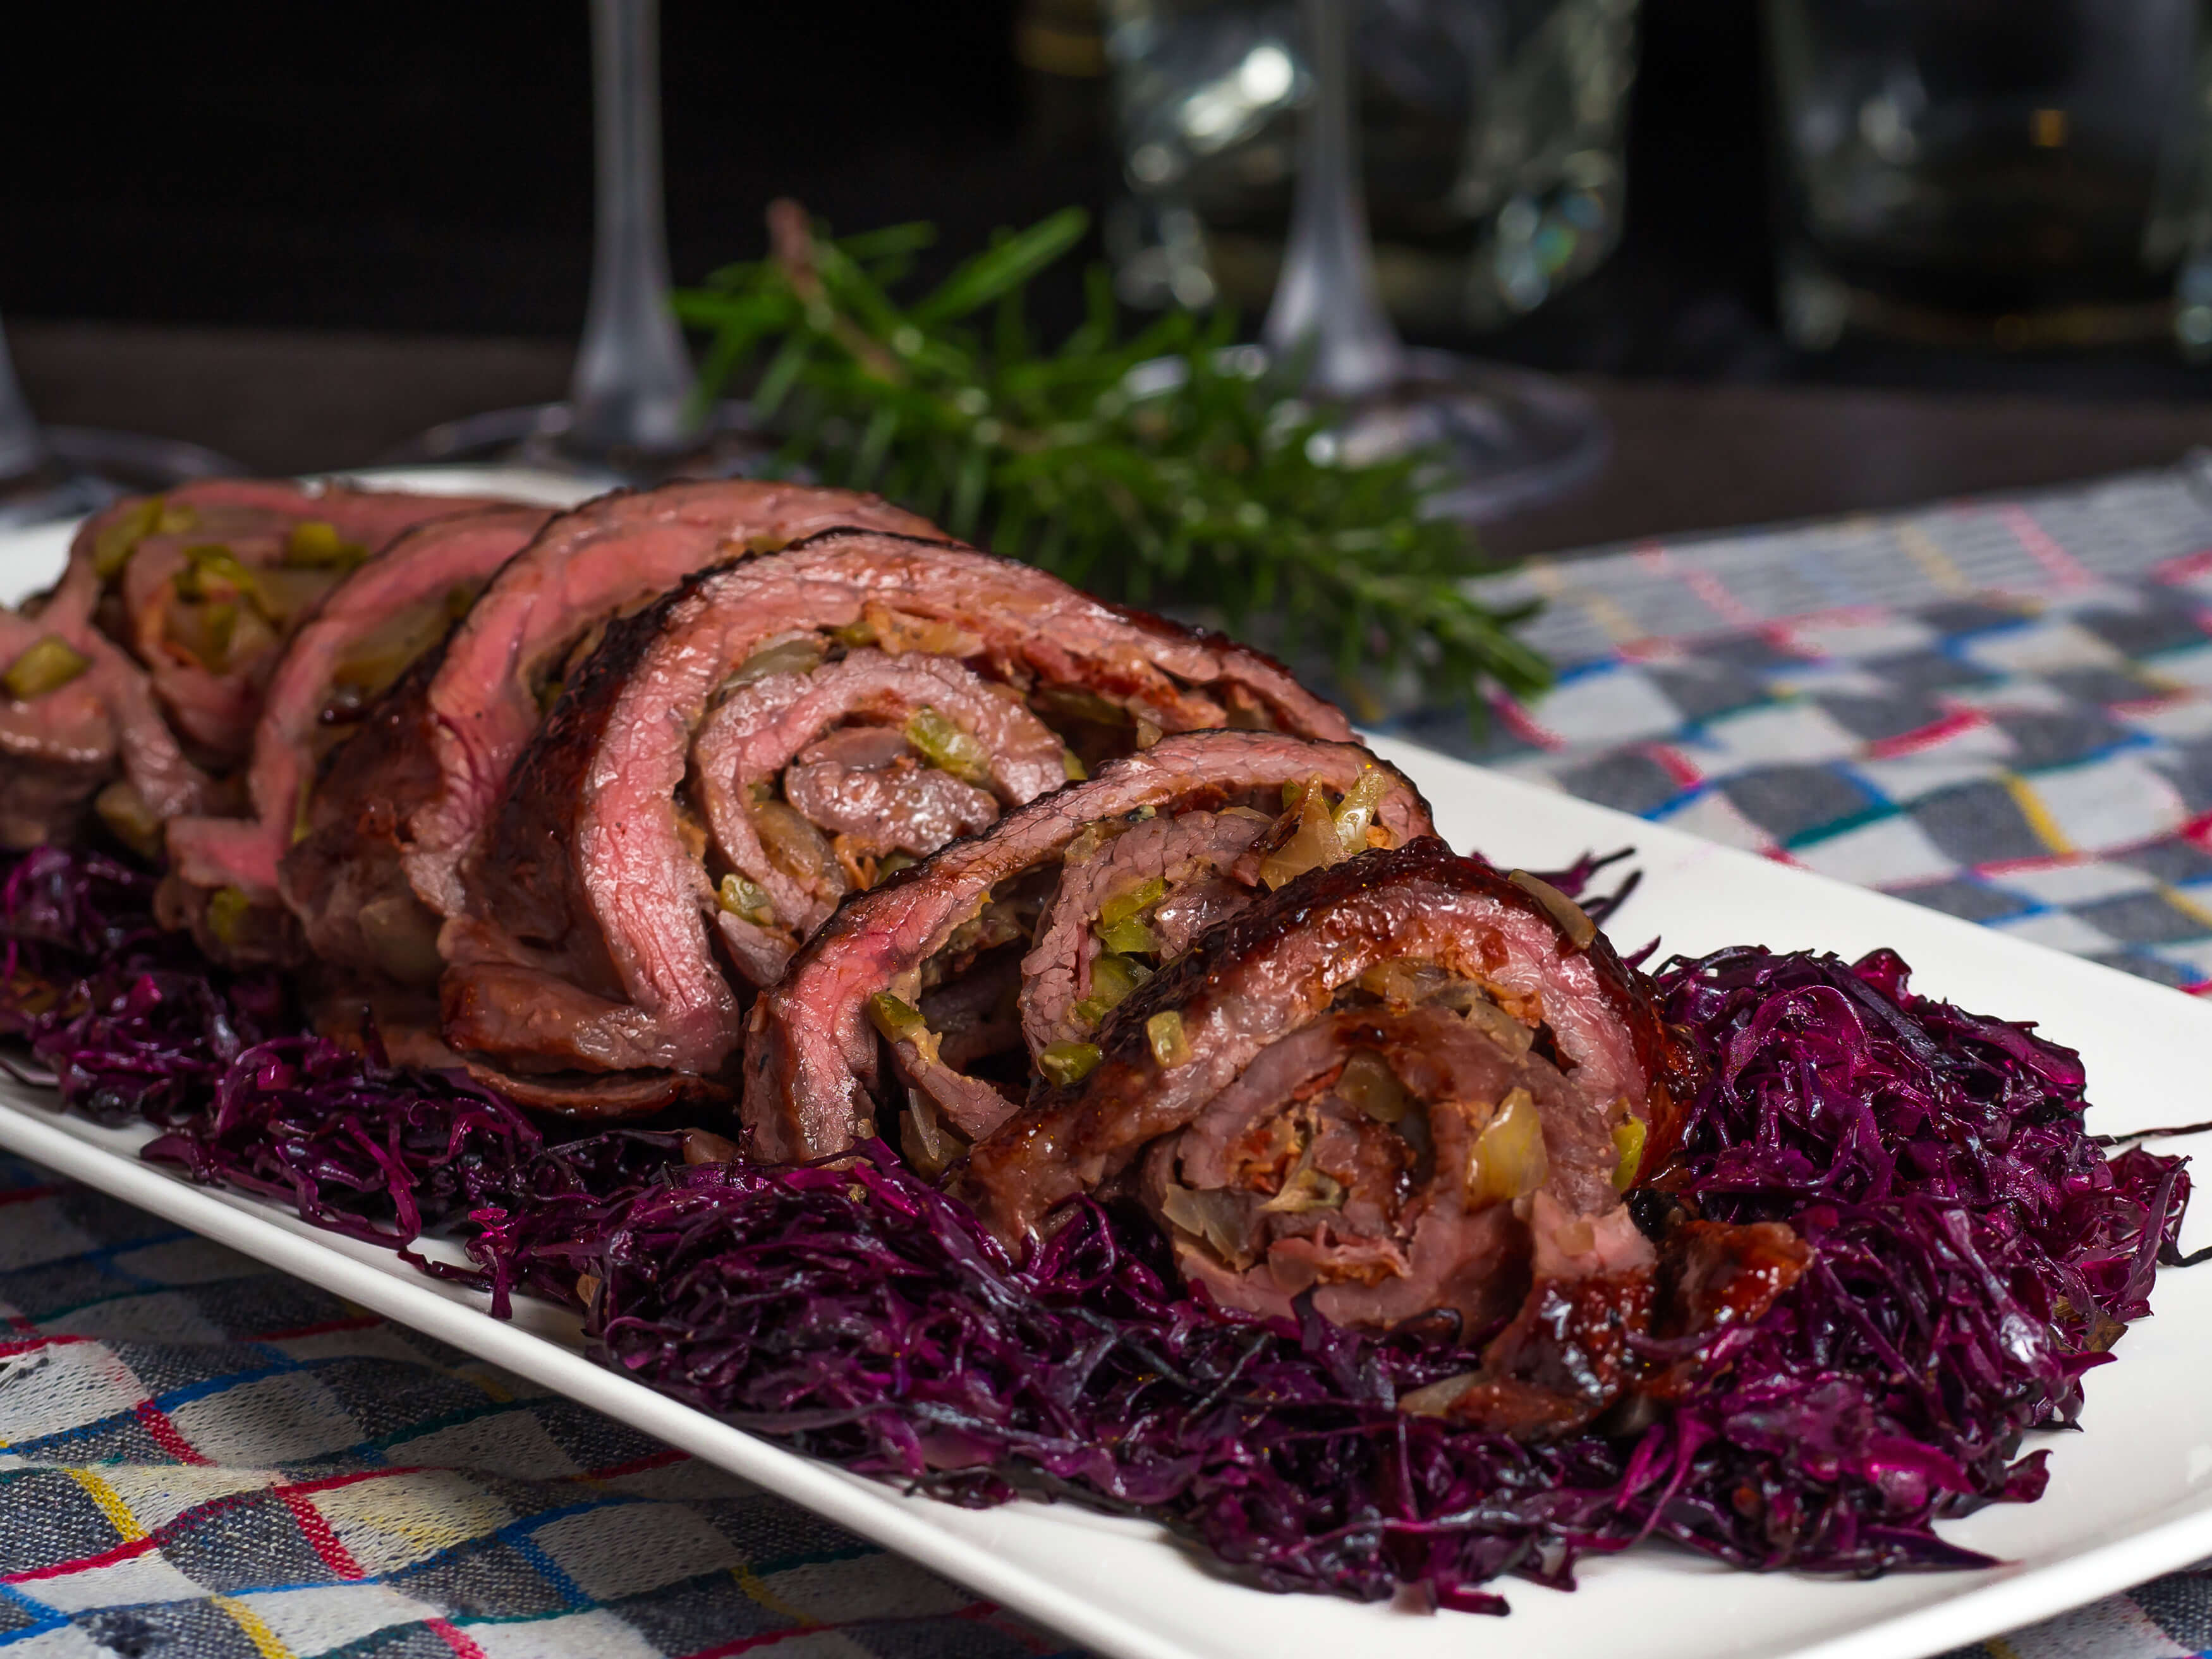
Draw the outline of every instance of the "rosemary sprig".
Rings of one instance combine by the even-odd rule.
[[[1376,713],[1375,685],[1412,678],[1428,697],[1466,701],[1479,720],[1485,681],[1523,696],[1549,683],[1550,665],[1510,632],[1534,607],[1494,609],[1468,594],[1461,579],[1484,568],[1463,526],[1425,514],[1434,467],[1424,455],[1353,464],[1335,456],[1330,415],[1255,372],[1251,349],[1237,349],[1232,317],[1174,313],[1125,336],[1105,272],[1089,272],[1087,317],[1054,349],[1037,345],[1025,297],[1028,283],[1081,240],[1086,219],[1074,208],[997,240],[918,299],[894,297],[932,231],[915,224],[832,240],[787,201],[770,209],[771,257],[726,267],[676,299],[680,317],[713,335],[700,380],[705,398],[751,371],[754,411],[781,440],[778,464],[830,483],[876,490],[999,552],[1029,560],[1109,597],[1140,605],[1209,611],[1295,659],[1325,651],[1353,702]]]

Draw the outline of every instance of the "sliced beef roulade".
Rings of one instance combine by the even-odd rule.
[[[409,532],[345,574],[322,599],[288,643],[261,698],[241,815],[182,817],[167,826],[170,866],[161,907],[168,920],[190,925],[211,956],[232,962],[295,959],[300,939],[280,896],[280,862],[307,820],[311,790],[319,769],[335,768],[369,707],[424,653],[436,647],[495,571],[532,539],[552,514],[546,508],[512,506],[483,507],[444,517]],[[362,920],[374,948],[387,956],[415,951],[435,963],[434,926],[407,927],[413,917],[404,913],[388,927],[379,916]],[[322,915],[307,915],[311,940]]]
[[[219,774],[246,761],[259,710],[261,691],[285,640],[325,592],[349,571],[411,529],[433,520],[495,503],[482,499],[329,487],[317,489],[276,481],[214,480],[119,505],[88,522],[72,546],[70,564],[50,603],[54,616],[88,619],[130,651],[145,668],[164,709],[191,754]]]
[[[901,1133],[912,1157],[932,1172],[1012,1112],[1033,1069],[1072,1078],[1098,1060],[1101,1026],[1121,1001],[1185,951],[1197,933],[1310,868],[1340,864],[1370,846],[1394,846],[1431,831],[1427,807],[1409,781],[1361,747],[1258,732],[1208,731],[1170,738],[1013,813],[981,837],[953,844],[896,880],[842,908],[755,1006],[743,1110],[750,1151],[769,1162],[833,1155],[873,1131],[878,1100],[892,1088],[879,1062],[879,1033],[908,1098]]]
[[[426,655],[371,709],[343,763],[319,780],[304,818],[305,836],[283,858],[283,889],[334,978],[367,992],[385,982],[434,993],[441,962],[429,947],[441,921],[461,908],[459,868],[543,714],[612,620],[650,602],[699,568],[842,525],[934,533],[927,523],[869,495],[735,479],[607,495],[556,519],[496,575],[448,640]]]
[[[1281,1315],[1305,1291],[1322,1316],[1343,1324],[1385,1328],[1425,1314],[1455,1313],[1468,1336],[1493,1328],[1523,1304],[1533,1285],[1602,1279],[1646,1302],[1654,1255],[1621,1200],[1627,1187],[1674,1145],[1685,1060],[1643,985],[1578,908],[1536,878],[1501,872],[1428,839],[1311,872],[1218,927],[1109,1014],[1088,1072],[1051,1086],[973,1148],[961,1182],[988,1224],[1016,1249],[1035,1236],[1054,1204],[1085,1190],[1135,1192],[1167,1231],[1186,1277],[1226,1306]]]
[[[1334,737],[1348,734],[1342,716],[1256,653],[1094,600],[1039,570],[939,541],[842,531],[696,576],[651,611],[614,626],[532,743],[466,874],[469,908],[443,934],[447,1039],[535,1099],[592,1111],[610,1085],[629,1108],[642,1073],[665,1077],[671,1091],[723,1075],[740,1038],[738,982],[769,981],[848,890],[1080,774],[1084,763],[1064,737],[1130,749],[1164,732],[1244,722]]]
[[[149,856],[159,854],[166,820],[218,806],[227,792],[216,777],[233,760],[277,629],[339,574],[343,562],[422,520],[471,507],[468,500],[332,489],[317,494],[286,483],[213,479],[185,485],[163,497],[131,498],[93,517],[76,536],[62,579],[0,629],[0,669],[9,699],[0,735],[0,791],[10,802],[0,833],[16,842],[69,834],[89,797],[113,833]]]

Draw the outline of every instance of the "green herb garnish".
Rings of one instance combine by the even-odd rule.
[[[994,551],[1026,559],[1117,600],[1215,611],[1232,629],[1258,624],[1268,646],[1290,654],[1325,650],[1353,699],[1377,709],[1366,687],[1382,673],[1411,670],[1429,695],[1481,705],[1479,681],[1525,696],[1549,684],[1550,665],[1510,632],[1534,607],[1492,608],[1465,592],[1462,579],[1484,568],[1464,526],[1426,514],[1436,482],[1425,455],[1353,465],[1334,455],[1330,414],[1254,372],[1229,313],[1171,313],[1125,336],[1105,272],[1089,273],[1087,319],[1054,349],[1035,341],[1026,285],[1079,241],[1087,220],[1073,208],[998,240],[918,299],[895,296],[931,230],[915,224],[831,240],[787,202],[771,209],[772,257],[727,267],[676,299],[681,318],[713,333],[699,383],[703,400],[751,372],[753,410],[781,441],[778,464],[833,483],[878,490]]]

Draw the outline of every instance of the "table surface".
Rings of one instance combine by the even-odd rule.
[[[2051,483],[2171,462],[2212,438],[2212,404],[2154,404],[1844,389],[1585,380],[1613,426],[1615,453],[1603,477],[1571,499],[1491,527],[1486,538],[1498,553],[1520,555],[1729,526],[1881,509],[1950,496]],[[562,396],[572,357],[569,345],[553,341],[25,322],[9,325],[9,338],[26,389],[42,416],[53,423],[118,426],[192,440],[233,455],[258,471],[282,473],[368,464],[422,428],[465,414]]]

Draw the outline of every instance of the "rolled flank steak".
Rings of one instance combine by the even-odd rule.
[[[298,961],[328,914],[319,892],[280,893],[280,863],[307,823],[317,775],[343,769],[344,756],[370,708],[424,653],[435,648],[496,570],[530,542],[553,514],[544,507],[483,507],[420,525],[353,568],[320,599],[283,649],[262,699],[240,813],[193,816],[171,820],[166,832],[171,866],[161,896],[166,919],[191,927],[203,948],[219,962]],[[365,918],[373,947],[383,955],[425,951],[434,962],[434,924],[407,929],[411,915]],[[307,939],[292,921],[292,909],[301,912]]]
[[[836,1154],[874,1132],[879,1104],[902,1105],[900,1135],[910,1158],[933,1175],[1015,1111],[1035,1075],[1073,1077],[1097,1061],[1098,1030],[1119,1004],[1182,953],[1197,933],[1310,868],[1340,863],[1371,846],[1397,846],[1431,830],[1426,804],[1402,775],[1358,745],[1267,732],[1215,730],[1170,737],[1007,816],[982,836],[954,843],[838,911],[757,1003],[750,1023],[743,1114],[748,1151],[766,1161],[796,1161]]]
[[[1535,877],[1500,872],[1429,838],[1313,868],[1214,927],[1108,1014],[1081,1074],[1052,1081],[973,1147],[954,1179],[988,1226],[1018,1252],[1039,1236],[1056,1206],[1081,1193],[1136,1197],[1165,1233],[1184,1278],[1221,1306],[1287,1317],[1300,1297],[1335,1323],[1372,1328],[1447,1319],[1464,1342],[1485,1339],[1481,1366],[1405,1403],[1503,1432],[1538,1437],[1574,1431],[1616,1403],[1637,1374],[1632,1340],[1682,1322],[1669,1310],[1693,1279],[1699,1313],[1778,1293],[1804,1265],[1803,1249],[1787,1229],[1677,1229],[1662,1249],[1638,1227],[1623,1195],[1674,1150],[1692,1082],[1686,1054],[1642,981],[1573,903]]]
[[[842,524],[934,532],[926,522],[870,495],[735,479],[670,485],[650,492],[616,491],[554,519],[495,575],[451,634],[423,655],[368,710],[343,762],[325,765],[304,810],[299,838],[282,859],[281,887],[320,964],[317,1024],[350,1039],[366,1012],[377,1018],[386,1045],[422,1059],[453,1059],[436,1037],[437,930],[460,906],[459,867],[540,719],[613,621],[656,599],[692,571]]]
[[[1349,735],[1342,716],[1266,658],[1226,641],[1094,600],[1039,570],[938,540],[842,530],[696,575],[647,611],[612,625],[531,742],[477,851],[462,867],[467,904],[442,935],[447,1041],[520,1097],[580,1112],[635,1111],[641,1094],[727,1093],[735,1086],[743,987],[769,981],[846,894],[1083,773],[1090,763],[1155,742],[1164,733],[1237,724],[1332,738]]]

